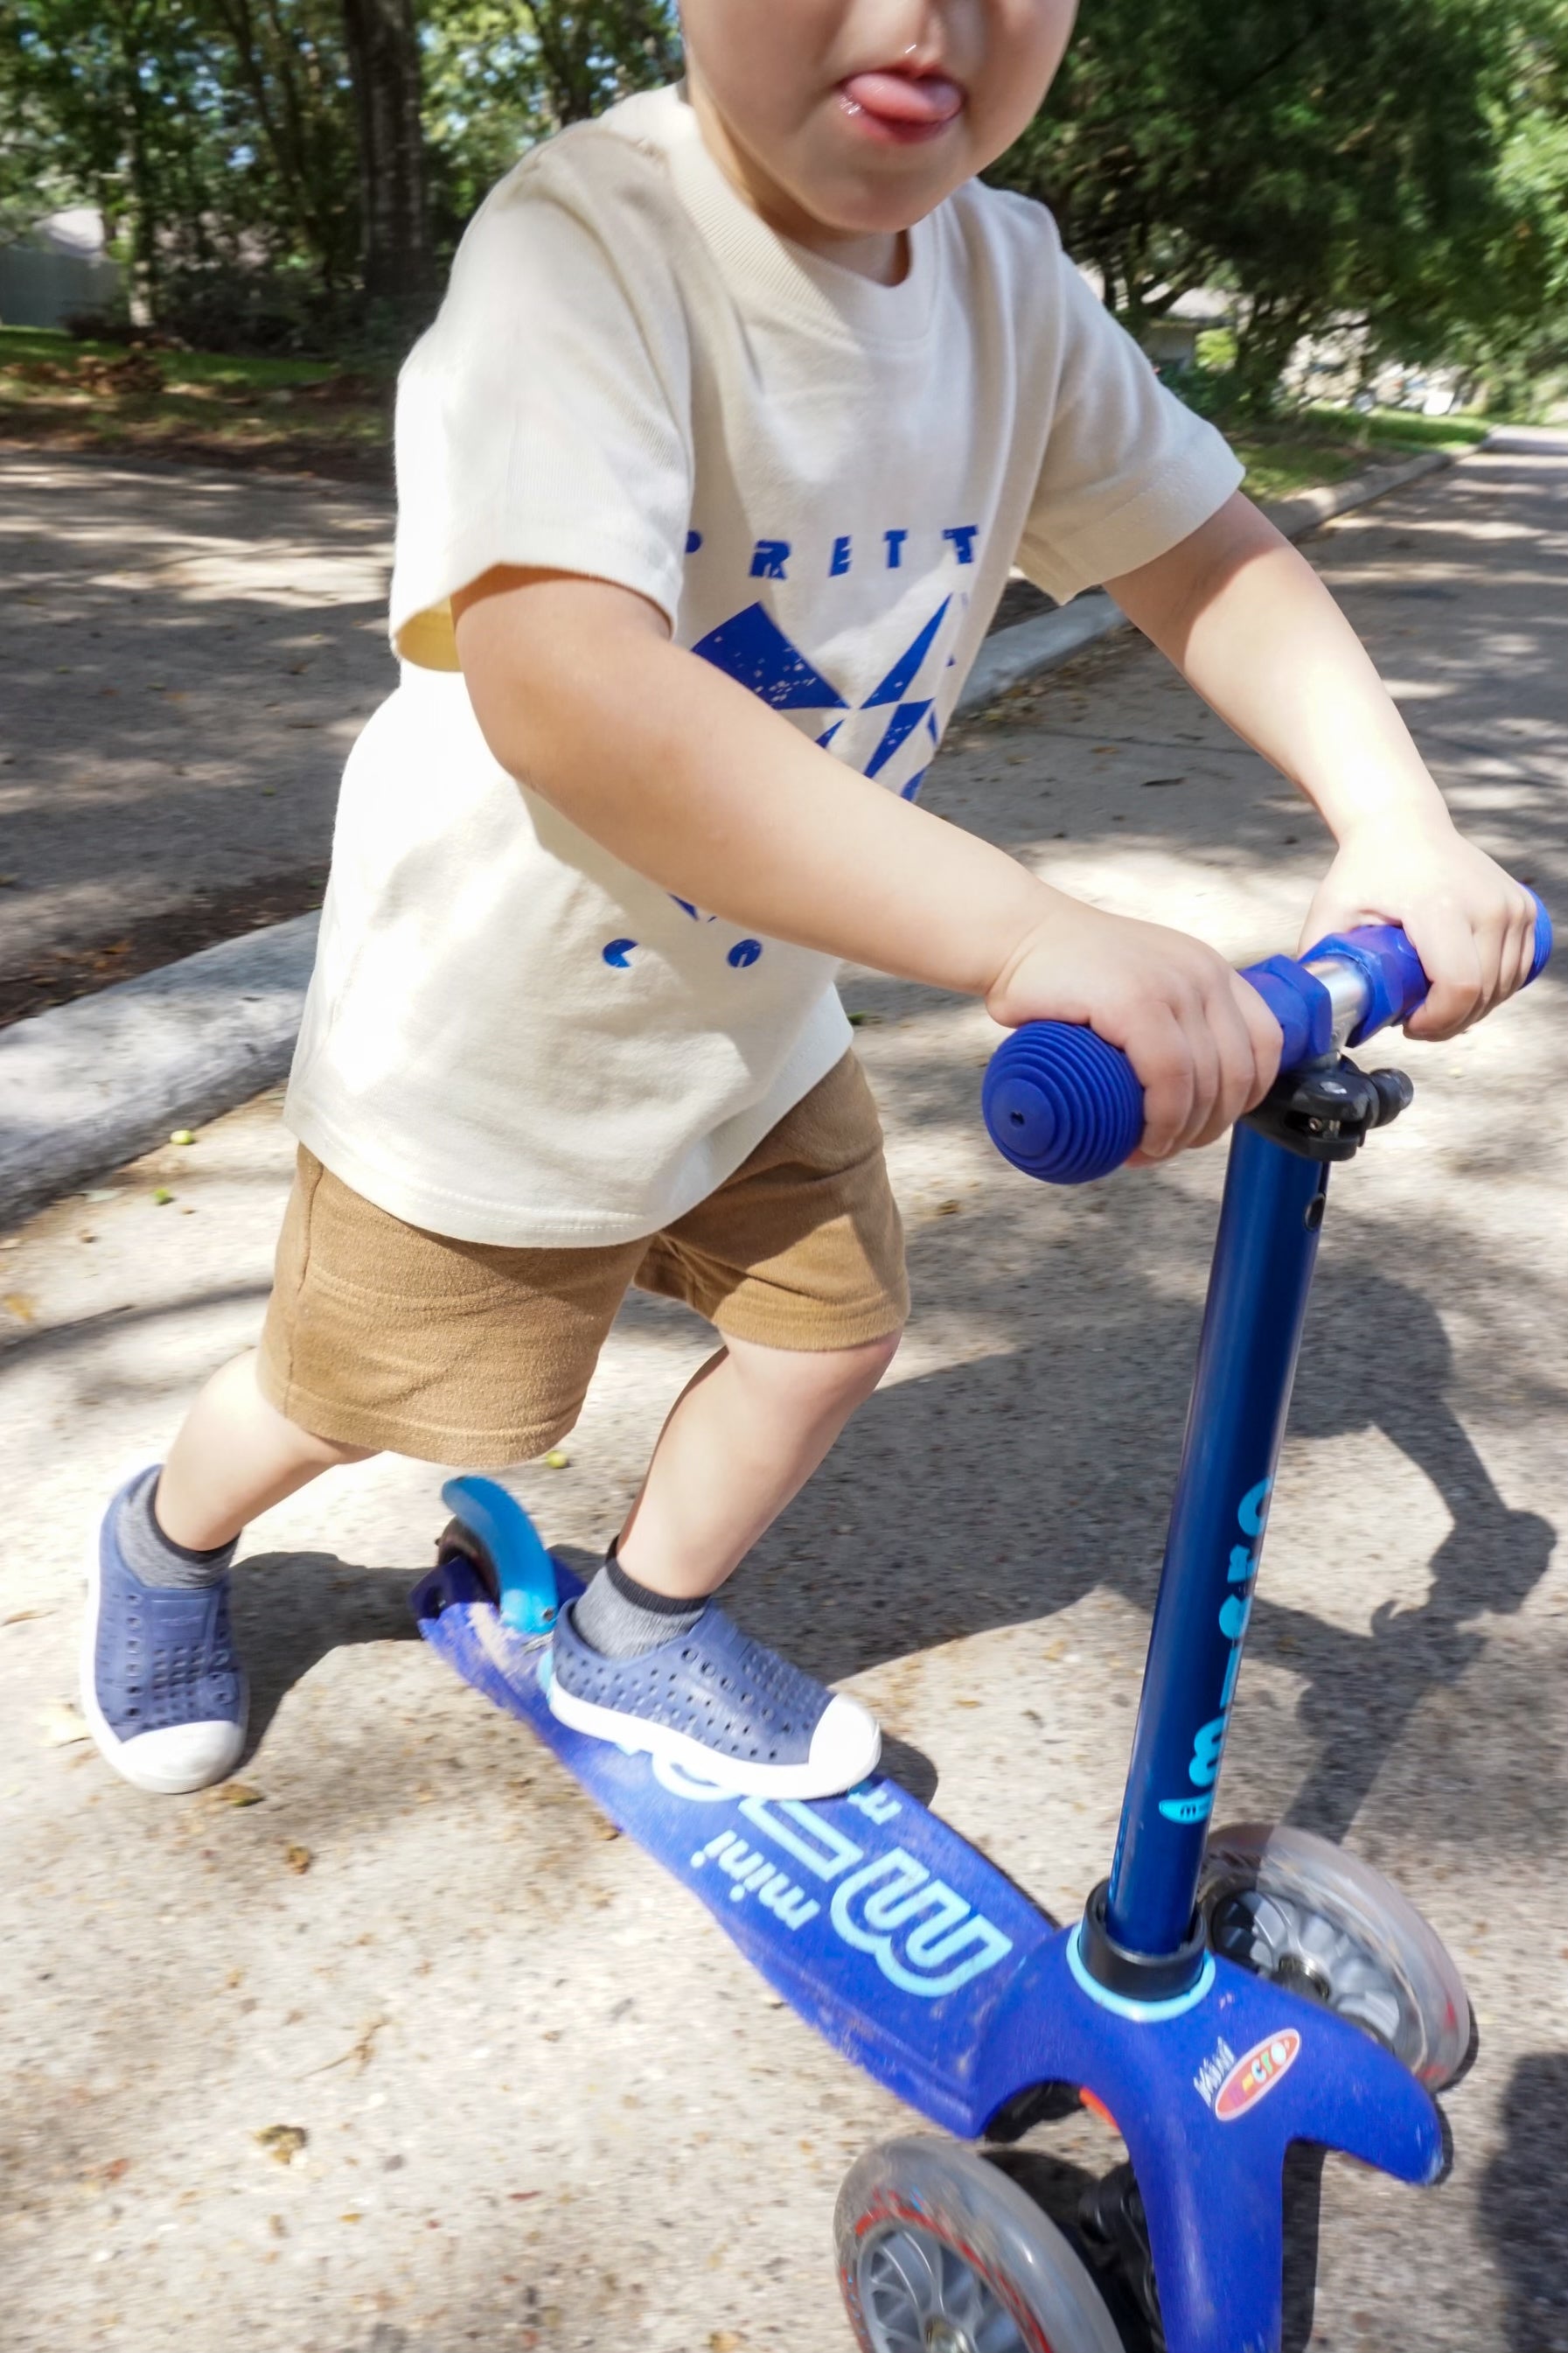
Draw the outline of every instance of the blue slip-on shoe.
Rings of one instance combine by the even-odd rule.
[[[89,1558],[87,1600],[80,1661],[80,1692],[83,1712],[100,1754],[124,1779],[143,1791],[163,1794],[187,1793],[223,1780],[232,1772],[243,1751],[247,1716],[248,1687],[230,1631],[228,1576],[204,1588],[149,1586],[137,1577],[121,1556],[115,1533],[121,1505],[134,1478],[111,1501]]]
[[[591,1649],[576,1631],[570,1609],[557,1618],[550,1662],[549,1701],[553,1715],[574,1729],[653,1755],[735,1795],[801,1799],[841,1794],[872,1772],[881,1751],[877,1722],[858,1702],[830,1691],[738,1629],[711,1603],[690,1630],[639,1657],[612,1658]]]

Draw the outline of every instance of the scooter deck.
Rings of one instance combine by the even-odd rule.
[[[507,1624],[468,1561],[447,1559],[416,1586],[411,1599],[421,1634],[462,1678],[544,1740],[616,1824],[656,1857],[710,1912],[764,1978],[829,2042],[935,2123],[964,2137],[976,2137],[999,2103],[994,2068],[982,2068],[995,2022],[1021,1973],[1056,1935],[1055,1923],[956,1832],[886,1775],[875,1775],[845,1797],[808,1802],[733,1798],[647,1757],[573,1731],[553,1716],[539,1675],[550,1636],[522,1636]],[[557,1563],[563,1602],[579,1588]]]
[[[874,1776],[843,1798],[808,1802],[731,1798],[640,1754],[573,1732],[552,1715],[539,1672],[551,1639],[509,1626],[470,1562],[457,1556],[422,1578],[410,1598],[424,1638],[468,1683],[535,1730],[609,1816],[680,1880],[798,2014],[879,2083],[942,2127],[973,2140],[1015,2094],[1044,2082],[1087,2087],[1121,2127],[1142,2191],[1171,2353],[1277,2353],[1280,2341],[1281,2166],[1291,2141],[1315,2140],[1415,2183],[1436,2179],[1444,2160],[1442,2124],[1428,2096],[1394,2057],[1338,2017],[1214,1958],[1190,1997],[1152,2009],[1093,1989],[1076,1957],[1077,1930],[1059,1928],[971,1845],[886,1775]],[[556,1565],[563,1602],[581,1588]]]

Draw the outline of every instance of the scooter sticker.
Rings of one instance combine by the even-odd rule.
[[[896,1850],[862,1866],[838,1887],[831,1905],[832,1926],[847,1943],[874,1955],[884,1976],[905,1991],[930,2000],[953,1992],[995,1965],[1012,1949],[1011,1940],[958,1894],[902,1850]]]
[[[738,1803],[737,1816],[765,1845],[725,1827],[689,1856],[693,1873],[715,1868],[730,1880],[729,1901],[739,1905],[753,1899],[788,1928],[797,1932],[817,1917],[826,1901],[832,1930],[844,1944],[872,1957],[884,1978],[902,1991],[931,2001],[951,1994],[994,1968],[1014,1949],[1011,1937],[900,1844],[874,1853],[807,1802],[749,1799]],[[884,1784],[871,1784],[849,1793],[847,1802],[870,1826],[886,1829],[902,1810],[900,1799]],[[655,1776],[670,1794],[704,1806],[726,1801],[724,1794],[661,1761],[654,1764]],[[812,1881],[832,1897],[808,1893]]]
[[[1227,1594],[1217,1613],[1217,1629],[1230,1647],[1219,1698],[1219,1713],[1201,1725],[1194,1736],[1187,1767],[1187,1779],[1196,1796],[1187,1793],[1159,1801],[1159,1811],[1167,1820],[1188,1827],[1208,1818],[1224,1752],[1230,1709],[1237,1678],[1272,1482],[1268,1478],[1255,1484],[1241,1499],[1237,1511],[1237,1526],[1252,1543],[1231,1546],[1226,1572],[1226,1584],[1239,1589]]]
[[[1217,2121],[1230,2122],[1248,2113],[1277,2086],[1302,2049],[1300,2033],[1289,2027],[1258,2043],[1236,2062],[1214,2098],[1214,2113]]]
[[[1167,1819],[1187,1826],[1206,1820],[1212,1811],[1214,1799],[1212,1794],[1198,1798],[1188,1798],[1161,1800],[1159,1811]]]

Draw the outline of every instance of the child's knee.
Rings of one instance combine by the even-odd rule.
[[[769,1387],[776,1395],[808,1410],[858,1403],[876,1388],[896,1355],[902,1335],[900,1330],[843,1348],[795,1351],[730,1342],[730,1353],[747,1375]]]

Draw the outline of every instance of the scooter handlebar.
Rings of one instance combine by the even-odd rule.
[[[1074,1185],[1102,1179],[1122,1165],[1138,1146],[1144,1126],[1143,1093],[1126,1055],[1086,1027],[1052,1021],[1022,1024],[993,1054],[984,1083],[982,1103],[988,1132],[1004,1156],[1029,1176],[1053,1184]],[[1383,1028],[1406,1021],[1425,1000],[1430,984],[1405,932],[1382,924],[1329,936],[1299,960],[1276,955],[1241,973],[1274,1011],[1285,1037],[1281,1068],[1288,1071],[1331,1052],[1339,1041],[1357,1046]],[[1531,982],[1543,970],[1553,946],[1552,918],[1533,892],[1537,913]]]

